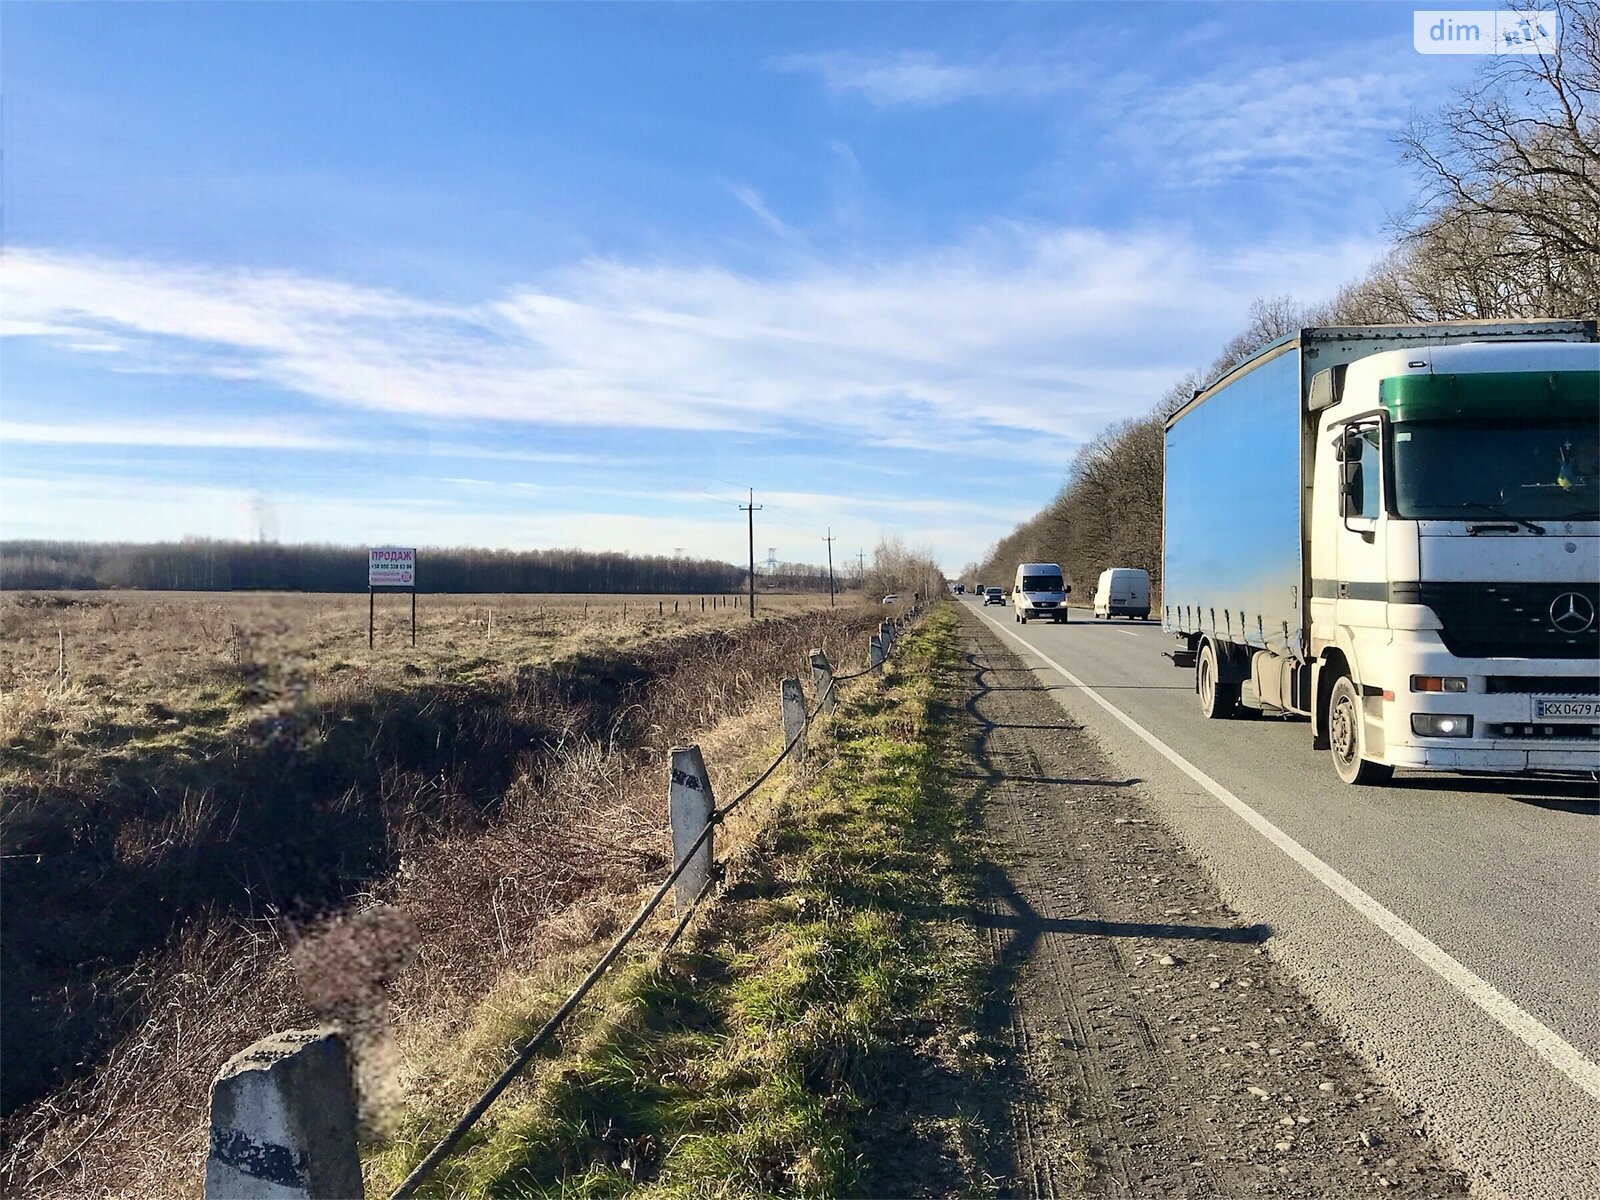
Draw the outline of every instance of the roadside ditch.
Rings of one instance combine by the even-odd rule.
[[[25,855],[26,872],[6,875],[6,1049],[46,1055],[31,1068],[62,1080],[8,1114],[0,1180],[8,1194],[191,1195],[204,1153],[206,1089],[222,1060],[267,1032],[326,1018],[375,1032],[363,1069],[375,1112],[383,1110],[410,1049],[447,1038],[509,969],[583,952],[615,925],[620,908],[667,860],[659,766],[670,744],[693,739],[726,752],[710,758],[719,787],[743,771],[752,730],[775,721],[777,678],[802,668],[809,648],[822,645],[840,661],[853,661],[880,611],[854,607],[788,616],[521,671],[475,684],[419,675],[405,690],[360,697],[355,708],[318,705],[312,696],[194,761],[152,761],[142,774],[41,784],[38,797],[7,795],[6,856]]]

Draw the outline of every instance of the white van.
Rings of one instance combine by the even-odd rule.
[[[1094,602],[1093,614],[1095,618],[1121,616],[1132,618],[1148,619],[1150,611],[1150,580],[1148,572],[1143,569],[1119,567],[1104,570],[1099,577]]]
[[[1015,620],[1025,624],[1030,617],[1047,618],[1057,622],[1065,622],[1069,619],[1067,596],[1072,589],[1065,582],[1060,566],[1053,563],[1024,563],[1018,565],[1012,595]]]

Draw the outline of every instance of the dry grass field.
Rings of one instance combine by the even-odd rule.
[[[191,1182],[207,1081],[223,1059],[264,1032],[388,996],[411,1040],[470,1005],[507,967],[586,947],[615,905],[664,861],[659,769],[666,747],[689,740],[721,748],[719,771],[733,770],[770,740],[777,678],[802,670],[807,649],[822,644],[837,661],[856,661],[882,609],[812,597],[758,597],[758,616],[674,597],[420,596],[417,650],[409,648],[409,597],[379,596],[378,647],[367,650],[365,595],[106,593],[12,594],[0,598],[0,839],[7,897],[2,911],[7,1151],[0,1170],[7,1192],[184,1195]],[[360,970],[350,990],[324,995],[289,955],[307,931],[381,900],[404,909],[411,966],[388,993]]]
[[[747,620],[744,596],[422,595],[417,600],[417,647],[412,649],[409,594],[378,595],[374,648],[367,646],[368,598],[363,594],[116,592],[15,593],[0,598],[0,785],[105,769],[108,763],[149,750],[183,758],[204,756],[216,738],[288,705],[340,702],[360,693],[421,678],[468,683],[577,655],[626,650],[681,633],[734,626]],[[828,606],[825,595],[757,595],[758,616],[785,615]]]

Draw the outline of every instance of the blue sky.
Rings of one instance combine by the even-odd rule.
[[[957,568],[1059,489],[1074,448],[1109,421],[1145,411],[1182,372],[1208,362],[1260,294],[1317,300],[1367,267],[1411,192],[1391,135],[1470,77],[1475,59],[1417,55],[1409,4],[719,5],[72,5],[12,3],[4,9],[4,287],[0,294],[0,537],[173,538],[191,534],[318,541],[614,549],[743,559],[743,489],[756,488],[758,556],[821,562],[830,525],[842,555],[895,532]]]

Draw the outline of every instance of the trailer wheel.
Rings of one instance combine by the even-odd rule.
[[[1346,674],[1336,681],[1330,695],[1328,713],[1328,734],[1329,746],[1336,772],[1344,783],[1354,785],[1381,785],[1389,781],[1393,773],[1392,766],[1372,762],[1363,756],[1365,734],[1360,693],[1352,679]]]
[[[1209,719],[1226,719],[1233,716],[1237,708],[1240,692],[1239,684],[1220,681],[1215,649],[1211,641],[1206,641],[1202,646],[1196,662],[1196,689],[1199,696],[1201,711]]]

